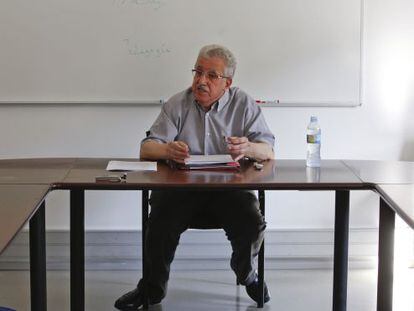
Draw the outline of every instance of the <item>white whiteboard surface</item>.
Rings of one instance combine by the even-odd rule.
[[[218,43],[229,47],[237,57],[238,65],[233,83],[248,92],[256,99],[303,105],[356,105],[360,104],[362,0],[258,0],[254,1],[224,0],[199,1],[195,0],[1,0],[0,7],[0,103],[81,102],[125,102],[152,103],[165,99],[189,86],[192,79],[191,73],[199,48],[205,44]]]

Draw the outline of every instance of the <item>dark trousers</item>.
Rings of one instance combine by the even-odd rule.
[[[150,301],[158,301],[165,297],[170,269],[181,234],[190,227],[208,227],[206,223],[211,222],[223,228],[232,247],[231,267],[235,273],[240,284],[247,285],[254,281],[255,275],[255,259],[258,254],[263,238],[266,224],[260,212],[258,200],[253,192],[249,191],[152,191],[150,199],[151,211],[148,223],[146,239],[146,250],[147,254],[146,263],[148,279]]]

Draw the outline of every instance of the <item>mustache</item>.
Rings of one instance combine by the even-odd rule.
[[[203,84],[199,84],[198,86],[197,84],[197,90],[199,90],[207,92],[208,90],[208,89],[207,85]]]

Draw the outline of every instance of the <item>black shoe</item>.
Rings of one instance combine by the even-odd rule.
[[[257,275],[255,279],[251,284],[247,285],[246,286],[246,291],[250,298],[257,302],[258,302],[260,294],[259,293],[259,283]],[[266,283],[264,281],[264,298],[263,302],[266,303],[270,300],[270,294],[267,287]]]
[[[136,310],[144,304],[143,289],[143,282],[144,281],[140,280],[136,288],[133,290],[125,294],[116,300],[114,307],[120,310],[125,311],[134,311]],[[149,300],[149,304],[151,305],[160,303],[163,298],[164,298],[165,294],[162,297],[158,298],[150,297]]]
[[[137,310],[140,306],[142,306],[144,301],[143,297],[142,292],[137,286],[135,289],[125,294],[116,300],[114,307],[120,310],[127,311]]]

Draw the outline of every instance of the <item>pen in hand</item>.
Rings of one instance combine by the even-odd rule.
[[[184,163],[184,160],[190,156],[190,151],[188,146],[185,142],[179,141],[174,141],[167,144],[167,149],[168,159],[172,160],[179,163]]]
[[[245,156],[248,151],[249,147],[249,141],[247,137],[239,137],[235,136],[229,137],[224,136],[225,141],[229,152],[231,154],[235,161],[237,161],[241,159]]]
[[[227,146],[228,143],[227,136],[223,135],[223,140],[225,145]]]

